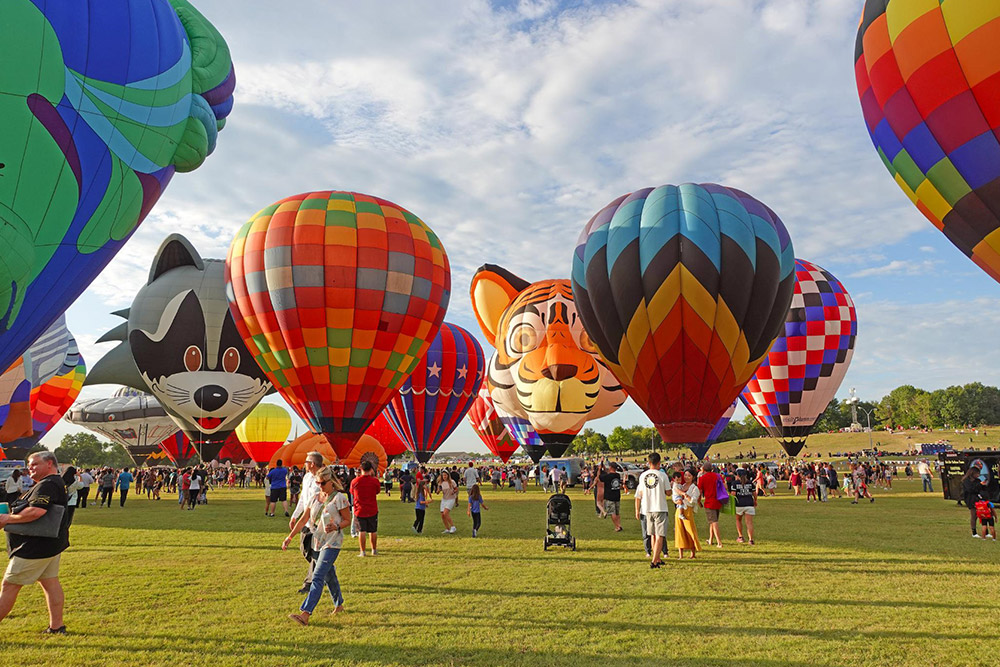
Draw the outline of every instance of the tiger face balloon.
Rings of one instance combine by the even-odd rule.
[[[493,401],[506,412],[529,420],[553,456],[560,456],[587,420],[608,416],[624,403],[626,395],[618,381],[600,359],[596,348],[585,333],[576,311],[569,280],[546,280],[530,283],[497,266],[485,265],[478,270],[472,281],[471,294],[473,308],[483,332],[496,349],[488,364],[487,381]]]

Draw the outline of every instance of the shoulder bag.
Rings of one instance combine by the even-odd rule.
[[[26,523],[10,524],[5,525],[5,531],[9,533],[24,536],[50,538],[58,538],[66,507],[58,504],[50,507],[42,517],[34,521]]]

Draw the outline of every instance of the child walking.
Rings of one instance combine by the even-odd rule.
[[[474,484],[469,494],[469,501],[467,513],[473,520],[472,536],[477,537],[481,524],[481,509],[489,509],[484,501],[478,484]]]
[[[813,473],[811,472],[807,474],[805,483],[807,491],[807,502],[818,501],[817,490],[817,481]]]
[[[431,501],[431,497],[426,480],[422,478],[417,481],[414,506],[415,510],[415,520],[412,527],[415,534],[421,534],[423,530],[425,516],[427,505]]]
[[[978,501],[975,504],[976,514],[980,521],[982,528],[982,539],[996,539],[995,525],[996,513],[995,508],[993,503],[989,501],[988,497],[985,493],[980,492]]]

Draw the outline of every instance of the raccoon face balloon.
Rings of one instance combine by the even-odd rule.
[[[101,340],[122,340],[122,344],[101,360],[92,372],[88,384],[111,382],[133,386],[154,395],[198,449],[203,460],[214,458],[230,434],[270,389],[271,385],[246,348],[236,329],[225,294],[224,261],[202,259],[186,238],[175,234],[164,241],[154,259],[147,284],[139,291],[127,313],[128,322],[107,335]]]

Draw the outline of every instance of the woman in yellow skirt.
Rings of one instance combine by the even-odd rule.
[[[678,551],[678,559],[683,559],[685,550],[690,550],[692,560],[701,549],[698,534],[694,519],[694,512],[697,507],[700,493],[691,470],[682,472],[675,472],[672,487],[672,499],[676,506],[674,530],[675,530],[675,540]]]

